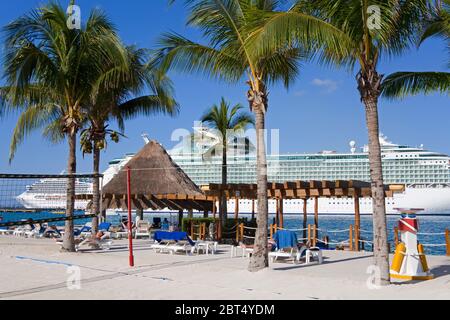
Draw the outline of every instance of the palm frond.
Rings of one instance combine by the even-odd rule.
[[[450,73],[446,72],[397,72],[386,77],[382,84],[382,96],[393,99],[396,98],[402,98],[408,95],[427,94],[434,92],[439,92],[443,94],[450,94]]]

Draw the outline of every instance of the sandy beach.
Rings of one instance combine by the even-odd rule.
[[[256,273],[251,273],[246,270],[248,259],[240,257],[230,258],[230,246],[220,245],[217,255],[172,255],[156,253],[149,249],[149,240],[138,240],[135,244],[135,268],[128,267],[127,240],[115,241],[111,251],[86,251],[70,254],[61,252],[53,240],[43,239],[26,239],[7,236],[0,236],[0,299],[204,299],[208,300],[231,299],[450,299],[450,258],[442,256],[428,256],[428,262],[436,278],[430,281],[393,285],[379,289],[369,288],[367,282],[369,275],[365,272],[372,263],[371,253],[360,253],[336,251],[324,251],[325,260],[323,264],[305,266],[279,262],[272,264],[269,269]],[[73,266],[79,267],[81,279],[80,288],[68,288],[67,283],[69,275],[68,270],[73,270]]]

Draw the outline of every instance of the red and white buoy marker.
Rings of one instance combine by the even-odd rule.
[[[415,208],[409,209],[397,208],[401,215],[398,228],[401,233],[401,241],[396,248],[390,271],[391,278],[403,280],[428,280],[434,278],[428,267],[422,244],[418,244],[417,236],[418,228],[418,221],[416,215],[417,212],[423,210]]]

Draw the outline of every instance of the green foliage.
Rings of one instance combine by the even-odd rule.
[[[450,94],[450,73],[446,72],[398,72],[390,75],[383,81],[382,88],[382,93],[384,97],[391,98],[402,98],[409,95],[416,95],[420,93],[427,94],[434,92],[439,92],[443,94]]]
[[[199,73],[206,77],[210,77],[235,83],[246,77],[251,90],[259,90],[261,83],[270,83],[278,81],[282,81],[286,87],[294,80],[298,73],[298,62],[305,57],[305,52],[299,44],[292,42],[272,47],[264,51],[258,50],[260,42],[252,36],[261,30],[267,21],[266,17],[271,15],[278,5],[278,1],[230,0],[185,0],[189,13],[187,25],[199,29],[203,36],[205,43],[194,42],[176,33],[165,33],[159,41],[159,48],[157,52],[157,60],[164,69],[171,68],[188,73]]]
[[[44,127],[44,135],[54,141],[60,141],[67,133],[74,134],[81,127],[85,117],[83,108],[89,101],[99,79],[113,68],[126,64],[126,54],[114,27],[104,13],[96,9],[92,10],[86,22],[81,29],[69,29],[66,22],[68,17],[64,8],[58,4],[52,2],[18,18],[3,28],[4,41],[3,62],[5,85],[2,89],[2,106],[6,112],[19,113],[19,119],[11,141],[10,152],[10,161],[14,157],[17,147],[31,131]],[[117,80],[112,76],[104,80],[104,86],[110,86]]]

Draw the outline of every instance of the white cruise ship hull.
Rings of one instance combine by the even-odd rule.
[[[393,198],[386,198],[386,214],[399,214],[395,208],[410,207],[425,209],[419,213],[432,215],[443,214],[450,214],[450,187],[440,188],[417,188],[407,187],[405,192],[396,194]],[[354,202],[353,198],[319,198],[319,214],[324,215],[354,215]],[[284,214],[303,214],[303,200],[284,200],[283,207]],[[360,198],[360,215],[370,215],[373,211],[371,198]],[[239,200],[239,214],[251,214],[252,210],[252,200]],[[276,214],[276,202],[273,200],[269,200],[269,214]],[[314,199],[309,199],[307,205],[308,214],[314,214]],[[235,208],[235,201],[231,199],[228,203],[228,211],[231,216]],[[106,214],[110,215],[125,214],[125,211],[108,210]],[[158,213],[171,212],[170,210],[166,209],[157,211]],[[257,206],[255,200],[255,211]],[[144,211],[150,213],[153,211]]]
[[[396,214],[399,212],[394,208],[410,207],[425,209],[419,214],[450,214],[450,188],[407,188],[404,193],[400,193],[391,198],[386,198],[386,214]],[[339,215],[354,214],[354,202],[353,198],[319,198],[318,205],[319,214]],[[303,213],[303,200],[284,200],[283,207],[284,214],[299,214]],[[360,198],[360,214],[367,215],[372,214],[373,211],[371,198]],[[239,204],[239,213],[252,213],[252,204],[250,200],[241,200]],[[314,213],[314,199],[309,199],[307,205],[307,210],[309,214]],[[276,211],[276,202],[273,200],[269,200],[269,213],[274,214]],[[228,212],[233,211],[235,207],[235,200],[230,200],[228,204]]]
[[[66,196],[59,194],[39,194],[35,193],[25,192],[16,198],[19,203],[27,209],[62,209],[66,208]],[[85,200],[76,200],[75,203],[75,210],[85,210],[89,202]]]

